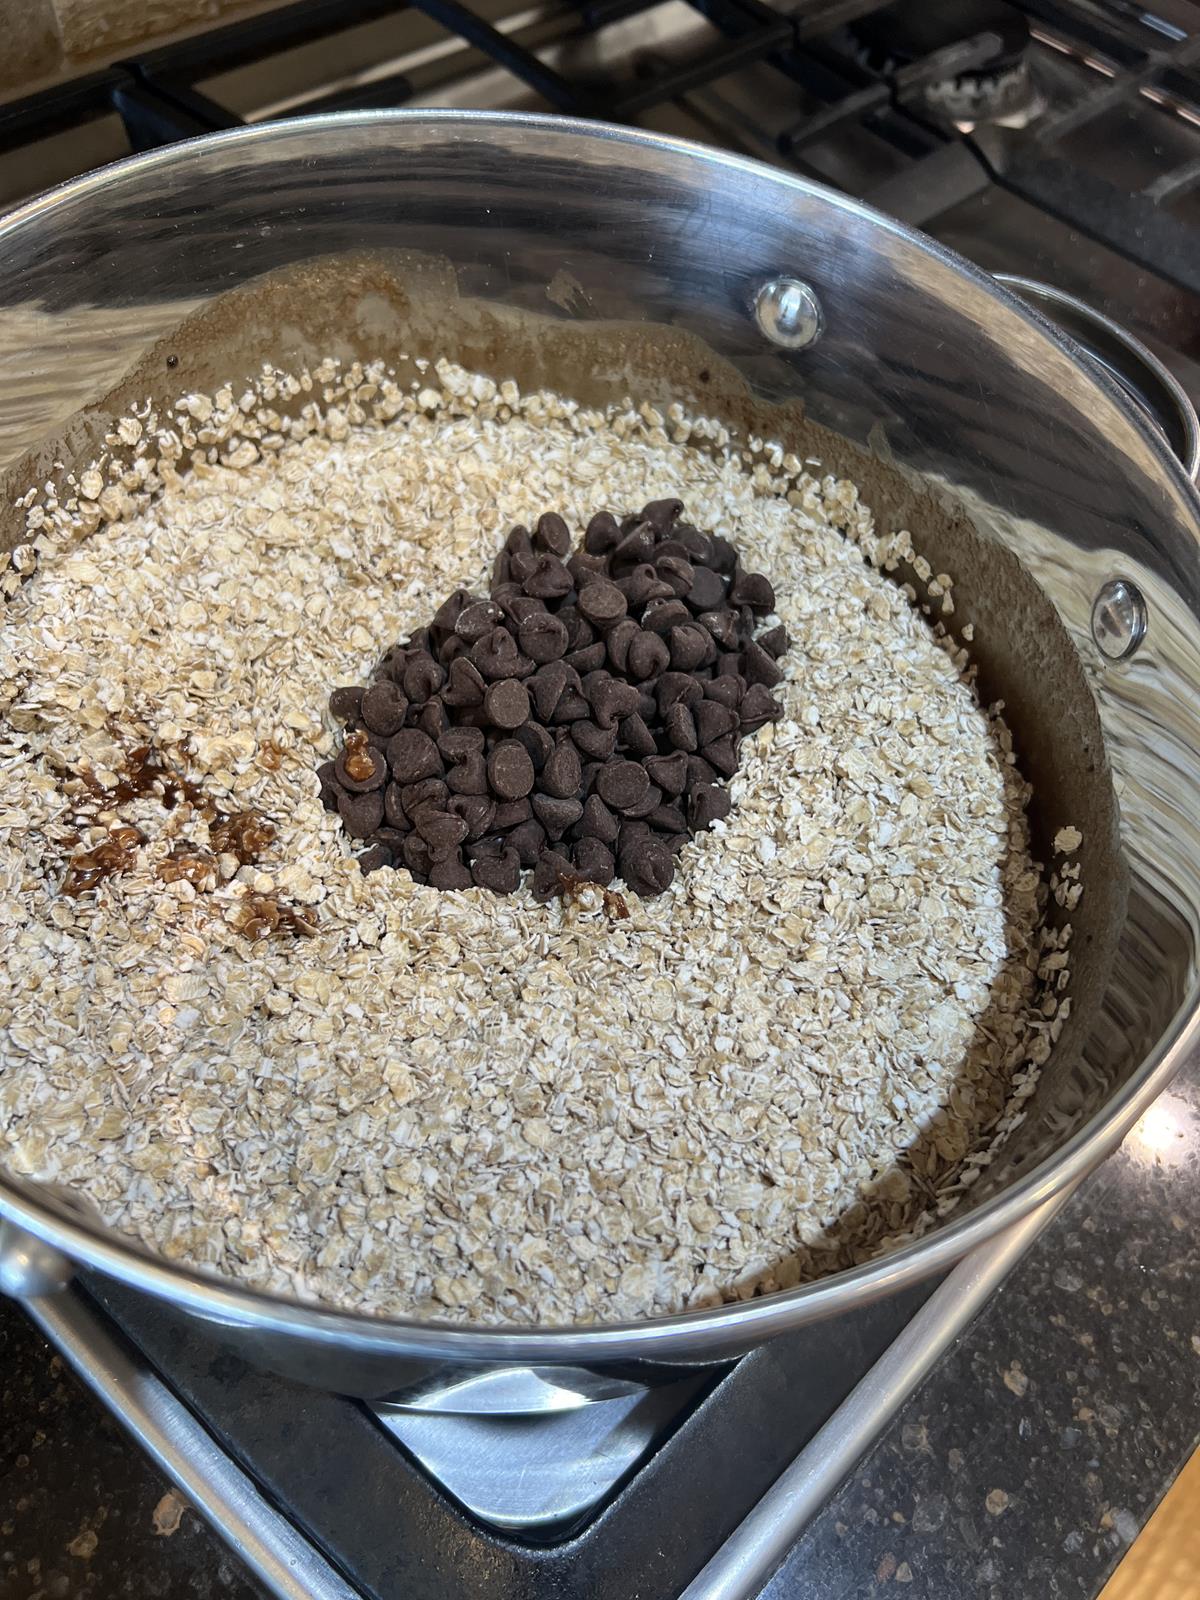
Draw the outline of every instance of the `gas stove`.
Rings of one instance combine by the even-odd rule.
[[[115,158],[211,130],[321,110],[442,106],[544,111],[605,118],[720,145],[824,181],[932,234],[989,270],[1046,280],[1138,334],[1193,397],[1200,395],[1200,5],[1168,0],[1146,8],[1119,0],[1041,0],[1032,4],[854,0],[581,0],[514,7],[512,0],[311,0],[178,40],[0,105],[0,206]],[[494,1596],[733,1600],[758,1594],[801,1530],[1044,1226],[1057,1202],[959,1265],[944,1281],[774,1342],[731,1367],[693,1369],[648,1389],[636,1372],[597,1397],[550,1370],[519,1373],[528,1416],[491,1415],[477,1379],[396,1407],[302,1389],[254,1371],[168,1311],[95,1279],[29,1304],[44,1331],[275,1595],[333,1600]]]

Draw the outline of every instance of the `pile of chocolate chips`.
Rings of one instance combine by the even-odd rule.
[[[576,551],[562,516],[544,513],[533,532],[516,526],[497,559],[488,599],[458,589],[427,625],[387,653],[370,685],[337,688],[330,709],[348,728],[342,753],[319,769],[324,804],[339,813],[350,836],[369,845],[360,859],[364,871],[403,866],[418,880],[446,890],[480,886],[505,895],[517,889],[523,869],[533,869],[532,893],[544,901],[586,880],[605,887],[617,876],[642,896],[660,893],[672,882],[676,856],[689,837],[731,811],[727,783],[738,767],[740,737],[782,714],[774,694],[788,637],[780,625],[754,636],[776,601],[767,578],[743,570],[733,543],[681,521],[682,502],[664,498],[619,521],[606,511],[593,516]]]

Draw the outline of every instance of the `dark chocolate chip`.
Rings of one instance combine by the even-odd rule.
[[[621,530],[617,521],[610,512],[603,511],[595,514],[587,524],[584,539],[584,548],[587,553],[595,555],[602,555],[613,549],[620,542]]]
[[[585,803],[581,823],[581,830],[584,836],[595,838],[608,845],[615,844],[618,836],[619,825],[617,819],[605,804],[598,794],[590,794]]]
[[[530,884],[531,892],[535,900],[544,903],[561,893],[564,883],[569,883],[574,872],[567,857],[556,851],[545,851],[536,862]]]
[[[775,660],[757,643],[752,641],[746,647],[743,653],[744,673],[750,684],[761,684],[770,689],[779,684],[783,679],[784,673]]]
[[[599,577],[580,592],[577,603],[580,614],[590,623],[599,627],[611,626],[625,616],[627,608],[626,597],[615,584]]]
[[[460,816],[447,811],[439,811],[431,805],[418,808],[413,825],[436,855],[460,845],[466,840],[469,829],[466,821]]]
[[[670,529],[683,512],[683,502],[676,498],[661,498],[648,503],[641,509],[640,518],[651,525],[658,534],[664,534]]]
[[[488,757],[487,766],[488,780],[492,790],[500,799],[515,800],[527,795],[533,788],[535,776],[532,760],[523,745],[515,739],[508,739],[497,744]]]
[[[526,868],[534,866],[546,844],[546,834],[541,824],[532,818],[514,827],[507,836],[508,845],[517,853],[521,866]]]
[[[568,628],[568,642],[570,651],[581,649],[595,642],[596,634],[590,623],[572,606],[566,606],[557,614]]]
[[[571,743],[565,742],[558,745],[542,767],[538,781],[539,788],[547,795],[560,798],[572,797],[578,792],[582,778],[581,762],[576,750]]]
[[[451,769],[446,780],[449,789],[452,793],[467,795],[482,795],[488,793],[488,782],[486,762],[482,753],[468,756]]]
[[[497,807],[490,797],[481,795],[455,795],[448,800],[447,810],[462,819],[467,829],[466,839],[473,842],[487,835],[494,826]]]
[[[641,631],[629,647],[627,665],[629,676],[641,682],[655,677],[668,667],[670,660],[670,650],[666,640],[656,633]]]
[[[393,736],[388,745],[387,759],[394,779],[401,784],[414,783],[423,778],[440,777],[443,770],[443,763],[433,739],[419,729],[405,729]]]
[[[739,718],[735,711],[709,698],[706,698],[692,709],[699,743],[703,747],[731,732],[739,726]]]
[[[492,681],[512,677],[523,677],[533,671],[534,663],[520,652],[511,632],[503,626],[498,626],[475,643],[471,651],[471,660],[485,680]]]
[[[431,806],[437,809],[443,809],[447,803],[449,792],[447,784],[438,778],[428,778],[399,786],[401,805],[409,820],[413,821],[421,808]]]
[[[415,704],[422,704],[441,688],[446,680],[446,671],[429,653],[421,652],[410,658],[404,670],[403,681],[404,694]]]
[[[561,619],[545,611],[541,611],[528,617],[519,623],[518,638],[520,650],[536,663],[543,664],[557,660],[564,655],[568,648],[568,629]]]
[[[646,760],[645,767],[648,775],[652,782],[667,794],[673,796],[682,794],[687,784],[687,754],[680,749],[669,755],[655,755]]]
[[[621,850],[618,863],[620,874],[631,891],[644,895],[654,895],[660,893],[670,885],[674,875],[674,858],[668,846],[652,836],[636,838]]]
[[[726,597],[726,585],[721,576],[710,568],[698,565],[694,570],[693,582],[686,593],[687,604],[696,612],[705,613],[717,610],[724,604]]]
[[[473,884],[472,874],[462,860],[460,853],[456,852],[452,855],[432,862],[429,873],[429,882],[433,887],[443,890],[458,890],[470,888]]]
[[[687,823],[683,810],[676,806],[667,804],[660,804],[646,815],[646,819],[654,830],[661,832],[674,833],[686,833]]]
[[[337,719],[345,722],[358,720],[365,691],[362,686],[344,686],[335,689],[330,696],[329,705],[331,714]]]
[[[775,608],[775,597],[773,587],[763,574],[747,573],[738,570],[735,574],[729,593],[729,602],[736,606],[748,606],[755,614],[764,615],[771,613]]]
[[[581,719],[572,723],[569,728],[572,740],[584,755],[595,760],[605,760],[615,752],[618,733],[618,729],[615,723],[603,730],[591,721]]]
[[[789,648],[790,643],[786,628],[781,624],[762,633],[757,640],[758,645],[776,660],[783,656]]]
[[[668,739],[673,748],[691,753],[698,749],[698,741],[695,723],[691,710],[681,700],[669,708],[664,719],[664,728]]]
[[[730,609],[726,608],[713,611],[702,612],[697,618],[698,623],[706,629],[720,647],[727,650],[735,649],[739,642],[739,619],[737,613]]]
[[[439,752],[448,763],[455,764],[472,755],[484,753],[485,737],[482,729],[458,725],[451,728],[442,735],[437,742]]]
[[[644,767],[636,762],[615,757],[603,767],[596,780],[596,789],[602,800],[617,811],[623,811],[630,806],[635,806],[644,799],[650,788],[650,782]]]
[[[664,719],[671,708],[678,703],[688,706],[698,703],[704,696],[702,684],[690,674],[672,670],[661,674],[654,685],[657,708],[660,716]]]
[[[719,573],[726,574],[732,572],[737,562],[737,551],[735,546],[721,535],[710,535],[710,552],[707,564]]]
[[[688,755],[687,760],[687,780],[686,789],[690,791],[705,785],[719,783],[720,779],[716,769],[699,755]]]
[[[393,853],[384,845],[377,843],[373,843],[357,858],[360,869],[364,875],[393,866]]]
[[[655,563],[655,568],[660,579],[668,585],[673,595],[680,598],[689,594],[696,574],[692,564],[683,558],[668,556],[660,556]]]
[[[615,671],[622,672],[626,670],[629,651],[632,641],[638,638],[641,633],[638,623],[627,617],[615,624],[606,635],[605,644],[608,662]]]
[[[447,707],[470,707],[482,704],[485,691],[484,680],[474,665],[467,659],[460,657],[450,663],[447,686],[442,690],[441,699]]]
[[[673,598],[654,601],[648,605],[641,620],[643,628],[660,635],[667,636],[673,627],[687,625],[692,622],[692,614],[683,602]]]
[[[759,683],[750,686],[746,691],[739,708],[741,728],[743,732],[751,732],[782,715],[782,706],[772,695],[765,685]]]
[[[402,849],[402,858],[405,865],[419,882],[426,882],[432,863],[429,847],[419,835],[414,832],[406,836]]]
[[[326,810],[331,811],[336,810],[339,795],[346,792],[336,780],[336,761],[327,761],[319,766],[316,773],[319,784],[319,797]]]
[[[657,746],[655,738],[640,715],[635,712],[620,722],[619,729],[619,742],[631,755],[641,758],[655,755]]]
[[[553,719],[554,724],[560,726],[570,724],[587,716],[591,708],[582,694],[570,688],[559,701]]]
[[[654,530],[649,524],[639,521],[624,535],[610,557],[611,569],[615,576],[623,576],[640,564],[653,561],[655,540]]]
[[[675,592],[671,584],[659,575],[654,566],[648,563],[642,563],[635,567],[624,577],[619,580],[617,586],[627,602],[628,607],[636,611],[653,603],[670,599]]]
[[[732,802],[727,789],[722,785],[707,784],[697,787],[690,796],[689,809],[689,821],[693,830],[698,832],[709,828],[713,821],[727,817],[732,809]]]
[[[737,740],[733,735],[726,735],[706,745],[703,752],[705,760],[726,778],[732,777],[736,771],[738,763]]]
[[[352,752],[343,750],[335,762],[334,779],[338,786],[352,795],[361,794],[381,788],[387,780],[388,768],[383,754],[370,745]],[[357,771],[360,760],[369,759],[373,765],[370,774],[365,777],[351,776],[347,769],[347,761],[352,760]]]
[[[445,707],[439,699],[431,699],[422,709],[417,720],[417,727],[436,743],[448,730],[450,723]]]
[[[746,692],[744,681],[735,675],[725,675],[705,681],[703,688],[704,697],[730,709],[738,709]]]
[[[454,591],[442,604],[435,613],[430,625],[430,634],[443,636],[453,633],[456,624],[464,609],[475,601],[475,597],[466,589],[460,588]]]
[[[531,800],[527,797],[517,800],[497,804],[493,821],[493,828],[499,832],[506,832],[530,820],[532,816]]]
[[[521,743],[528,753],[536,772],[540,772],[556,747],[555,738],[547,728],[536,722],[529,721],[514,731],[513,737]]]
[[[410,827],[410,821],[404,808],[400,785],[391,781],[384,790],[384,802],[385,816],[389,825],[396,828],[406,830]]]
[[[538,718],[544,722],[550,721],[570,681],[570,675],[565,665],[556,661],[538,669],[528,681],[528,686]]]
[[[532,542],[535,549],[543,550],[560,558],[565,558],[571,549],[571,538],[568,524],[558,513],[548,512],[540,515]]]
[[[586,646],[571,651],[565,658],[565,662],[581,674],[592,672],[603,666],[606,660],[606,647],[603,640],[599,640]]]
[[[561,599],[574,589],[574,579],[557,555],[546,553],[537,557],[532,571],[521,580],[526,594],[532,597],[545,600]]]
[[[338,809],[343,825],[350,836],[357,839],[367,839],[384,821],[384,802],[382,793],[378,790],[367,793],[347,793],[338,800]]]
[[[604,674],[592,683],[588,695],[594,719],[604,729],[636,711],[639,701],[638,691],[634,686]]]
[[[506,538],[503,549],[510,555],[514,554],[531,555],[534,550],[534,541],[528,529],[522,524],[516,524],[512,528]]]
[[[560,798],[549,795],[534,793],[530,799],[534,815],[542,825],[551,841],[558,839],[582,816],[583,804],[575,798]]]
[[[477,858],[472,864],[471,871],[472,879],[477,886],[499,894],[511,894],[520,886],[521,862],[517,850],[506,846],[497,855]]]
[[[615,863],[611,851],[598,839],[590,836],[579,839],[574,845],[571,852],[574,869],[579,876],[602,887],[608,885],[615,875]]]
[[[507,730],[515,729],[528,720],[530,713],[530,699],[527,690],[522,682],[516,679],[505,679],[491,684],[485,693],[484,712],[489,722],[495,727]]]

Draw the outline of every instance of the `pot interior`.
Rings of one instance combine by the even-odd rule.
[[[0,537],[10,550],[26,536],[13,502],[26,486],[86,466],[129,405],[249,382],[266,362],[289,372],[331,356],[345,361],[445,356],[471,369],[597,405],[632,397],[721,417],[736,435],[770,437],[857,484],[883,530],[908,528],[934,571],[954,574],[957,622],[972,620],[982,700],[1004,698],[1022,769],[1034,786],[1034,856],[1044,862],[1058,829],[1080,829],[1083,898],[1072,912],[1072,1011],[1020,1123],[963,1204],[978,1208],[1107,1115],[1177,1018],[1195,979],[1200,857],[1193,801],[1200,736],[1195,505],[1147,431],[1017,306],[939,251],[848,204],[754,166],[623,135],[527,119],[410,116],[288,125],[187,147],[89,179],[9,223],[0,273]],[[769,343],[752,315],[757,288],[782,271],[811,283],[823,308],[824,332],[811,349],[788,352]],[[1137,584],[1148,610],[1147,640],[1130,660],[1111,664],[1094,645],[1090,621],[1095,594],[1113,576]]]

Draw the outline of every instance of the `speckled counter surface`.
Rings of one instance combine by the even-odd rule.
[[[892,1592],[943,1600],[1092,1600],[1200,1437],[1200,1067],[1198,1063],[1161,1099],[1119,1152],[1085,1185],[795,1548],[764,1594],[764,1600],[850,1600]],[[141,1600],[256,1600],[260,1593],[191,1511],[182,1510],[164,1483],[9,1303],[0,1300],[0,1595],[5,1600]]]

